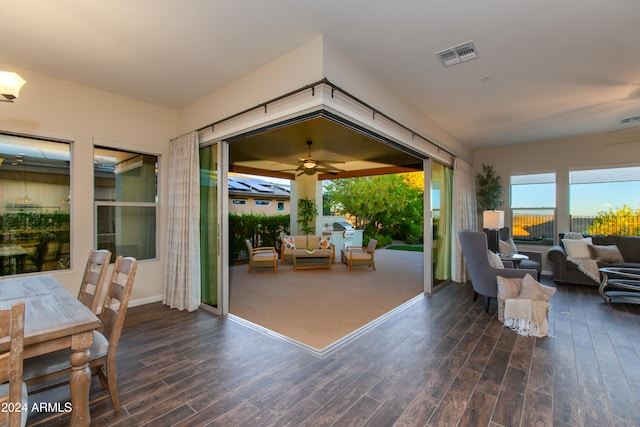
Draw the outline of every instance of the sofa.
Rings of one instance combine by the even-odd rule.
[[[574,257],[575,261],[571,261],[564,241],[565,235],[563,232],[560,236],[560,244],[550,248],[546,255],[553,265],[553,280],[557,283],[568,283],[598,286],[599,282],[583,272],[579,264],[582,262],[595,264],[598,268],[607,267],[617,267],[640,268],[640,236],[598,235],[584,235],[583,238],[591,238],[591,244],[587,243],[586,247],[588,252]],[[572,248],[576,246],[573,242],[568,243]],[[573,251],[575,256],[576,250],[570,248],[569,252]]]
[[[292,251],[298,249],[311,249],[323,251],[331,251],[331,262],[335,265],[335,247],[331,242],[331,236],[300,235],[290,236],[284,235],[282,238],[282,243],[280,249],[280,260],[282,265],[287,261],[292,261]]]

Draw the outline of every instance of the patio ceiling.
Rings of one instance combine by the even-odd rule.
[[[230,144],[230,171],[295,180],[299,159],[309,155],[309,149],[305,141],[312,140],[311,154],[314,158],[331,164],[344,171],[334,174],[317,173],[318,180],[417,171],[422,171],[422,160],[415,156],[385,142],[373,135],[369,135],[324,117],[319,116],[285,126],[277,127],[234,139]]]

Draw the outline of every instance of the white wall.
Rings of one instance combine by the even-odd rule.
[[[505,210],[505,223],[510,221],[509,179],[510,175],[549,172],[555,172],[557,181],[556,190],[557,233],[569,231],[569,222],[568,183],[570,170],[605,167],[636,166],[640,165],[640,138],[629,138],[628,133],[623,140],[613,134],[605,134],[555,140],[528,144],[519,144],[475,150],[473,154],[473,166],[476,173],[480,172],[482,163],[493,165],[495,171],[501,178],[502,184],[505,188],[505,204],[501,209]],[[541,246],[523,246],[528,249],[540,251]],[[550,272],[551,266],[547,263],[542,269]],[[544,253],[548,247],[542,247]],[[545,255],[542,261],[546,261]]]
[[[87,254],[93,246],[94,227],[93,180],[87,178],[93,176],[93,143],[132,150],[136,150],[164,155],[168,153],[168,141],[177,135],[177,111],[148,104],[0,63],[2,69],[10,69],[19,73],[27,82],[15,103],[0,103],[0,130],[36,136],[59,138],[72,141],[72,151],[73,167],[71,181],[72,207],[72,270],[53,274],[73,294],[78,291]],[[132,300],[145,301],[163,294],[164,246],[165,236],[161,233],[158,244],[158,260],[140,262],[132,296]],[[158,228],[161,232],[166,229],[166,179],[167,157],[162,156],[160,166],[160,222]]]

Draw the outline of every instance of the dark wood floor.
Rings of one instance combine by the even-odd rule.
[[[130,309],[119,353],[119,382],[123,411],[114,415],[109,401],[92,406],[93,426],[157,426],[359,426],[640,426],[640,310],[637,306],[605,305],[594,287],[560,286],[552,301],[549,326],[555,338],[538,339],[520,336],[497,322],[495,302],[487,315],[480,300],[473,304],[469,285],[452,284],[391,318],[333,354],[320,358],[296,347],[204,311],[189,313],[171,310],[158,303]],[[39,396],[54,402],[65,391],[60,390]]]

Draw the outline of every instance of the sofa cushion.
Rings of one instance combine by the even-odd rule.
[[[623,262],[625,261],[617,246],[615,245],[587,245],[590,255],[591,259],[598,261],[605,262]]]
[[[307,247],[307,236],[294,236],[296,248],[299,249],[306,249]]]
[[[556,288],[544,285],[535,280],[530,274],[526,274],[522,280],[520,292],[518,298],[521,299],[529,299],[537,301],[544,301],[548,302],[551,297],[556,293]]]
[[[623,257],[625,262],[640,263],[640,236],[628,236],[609,235],[607,238],[607,245],[616,245]]]
[[[282,240],[283,245],[286,250],[291,250],[296,249],[296,241],[294,237],[290,236],[284,236]]]
[[[331,247],[331,236],[320,236],[319,239],[319,248],[322,249],[330,249]]]
[[[498,293],[501,299],[505,300],[506,299],[517,298],[521,290],[522,278],[508,278],[500,276],[497,276],[497,283]]]
[[[580,239],[562,239],[562,242],[567,253],[567,259],[590,259],[590,254],[587,245],[589,244],[593,244],[591,237]]]
[[[319,249],[320,247],[319,240],[318,236],[313,236],[309,235],[308,238],[307,248],[310,249]]]
[[[499,243],[499,249],[501,253],[514,254],[518,253],[517,247],[511,237],[510,237],[506,240],[500,240]]]
[[[492,268],[504,269],[504,265],[502,261],[499,256],[495,253],[489,250],[487,250],[487,254],[490,266],[494,267]]]

